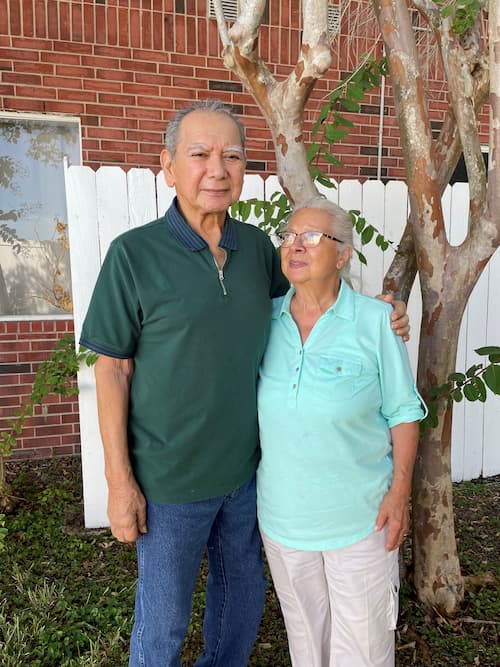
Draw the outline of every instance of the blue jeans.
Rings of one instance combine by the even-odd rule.
[[[137,541],[138,573],[135,610],[135,622],[131,638],[130,667],[181,667],[180,658],[183,640],[189,623],[192,595],[204,550],[208,548],[209,571],[206,590],[206,606],[203,629],[206,649],[196,662],[196,667],[246,667],[257,632],[263,610],[266,582],[263,574],[260,537],[257,529],[255,476],[239,489],[220,497],[192,503],[162,505],[148,502],[147,510],[148,532]]]

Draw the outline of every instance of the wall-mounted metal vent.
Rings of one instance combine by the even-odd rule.
[[[226,21],[234,21],[237,19],[239,6],[238,0],[222,0],[223,15]],[[208,17],[214,19],[216,18],[216,15],[213,0],[208,0]]]

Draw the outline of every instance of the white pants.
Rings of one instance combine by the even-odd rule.
[[[394,632],[397,623],[399,582],[398,565],[398,551],[385,552],[386,530],[374,533],[357,543],[347,547],[325,551],[306,551],[293,549],[278,543],[262,532],[262,537],[275,588],[278,595],[285,622],[293,667],[393,667],[395,663]]]

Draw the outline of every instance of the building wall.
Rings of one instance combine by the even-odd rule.
[[[83,164],[96,168],[103,165],[158,168],[165,124],[175,110],[197,99],[216,96],[233,105],[247,126],[249,172],[275,173],[274,149],[267,125],[251,96],[243,90],[241,82],[223,67],[216,21],[207,17],[207,0],[10,0],[0,3],[0,109],[15,111],[73,115],[81,118]],[[38,360],[48,353],[59,333],[71,329],[71,322],[9,322],[0,322],[2,334],[0,367],[1,415],[5,421],[18,398],[26,395]],[[362,12],[356,12],[357,3],[352,1],[340,24],[340,31],[332,47],[333,64],[326,78],[317,85],[307,106],[305,130],[309,130],[329,91],[358,63],[359,55],[370,51],[376,56],[382,55],[381,44],[374,45],[378,31],[375,20]],[[300,4],[297,0],[270,0],[260,39],[260,54],[277,77],[287,75],[296,63],[301,29]],[[49,406],[48,416],[38,415],[25,432],[15,456],[69,454],[78,451],[78,418],[75,400],[58,400]],[[378,161],[380,92],[368,95],[349,137],[336,148],[346,167],[335,170],[335,177],[376,178]],[[381,176],[384,180],[405,178],[397,126],[389,84],[385,89]],[[433,127],[437,130],[447,106],[439,71],[431,61],[427,66]],[[486,125],[482,141],[487,142]]]
[[[31,321],[11,321],[0,321],[0,432],[9,429],[8,420],[12,418],[20,403],[28,401],[38,364],[49,356],[57,340],[62,336],[73,331],[73,320]],[[74,397],[64,397],[52,395],[45,400],[43,406],[36,407],[34,416],[28,420],[15,449],[14,458],[46,457],[76,454],[80,452],[80,438],[78,404]]]

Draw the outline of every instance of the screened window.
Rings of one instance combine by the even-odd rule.
[[[63,315],[72,311],[64,177],[64,156],[72,164],[81,164],[80,129],[79,119],[54,116],[39,116],[0,112],[0,316]]]

